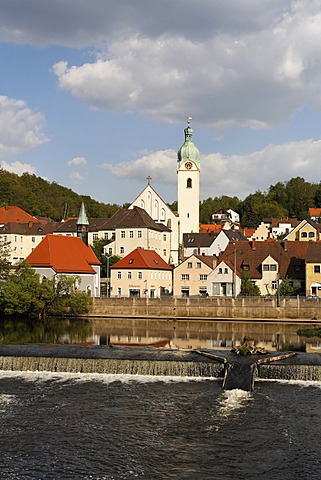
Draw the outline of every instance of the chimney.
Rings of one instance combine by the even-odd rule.
[[[283,242],[284,251],[288,251],[288,243],[287,242],[289,241],[285,240]]]
[[[31,221],[28,222],[28,227],[31,228],[32,228],[33,224],[33,222]]]
[[[200,254],[200,243],[197,244],[197,250],[199,256]]]
[[[256,249],[256,243],[255,239],[252,239],[252,250],[255,251]]]

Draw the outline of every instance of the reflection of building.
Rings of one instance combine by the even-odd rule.
[[[112,288],[110,296],[114,297],[117,296],[159,297],[163,294],[168,294],[172,293],[172,267],[166,263],[154,250],[145,250],[141,248],[137,248],[131,252],[111,267],[111,284]]]

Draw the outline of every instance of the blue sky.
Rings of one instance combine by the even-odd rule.
[[[155,189],[168,202],[176,201],[176,152],[183,142],[187,116],[192,116],[193,138],[200,151],[201,165],[201,199],[228,194],[242,199],[257,190],[266,191],[270,185],[298,176],[318,184],[321,179],[321,41],[321,0],[173,0],[35,0],[0,0],[0,166],[19,175],[26,171],[58,183],[103,202],[120,204],[133,201],[146,184],[146,177],[150,175]]]

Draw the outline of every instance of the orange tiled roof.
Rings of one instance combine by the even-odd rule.
[[[39,220],[35,217],[29,214],[19,207],[15,206],[6,206],[0,208],[0,224],[5,224],[11,222],[27,223],[29,222],[40,223],[40,220]]]
[[[320,217],[321,215],[321,208],[311,208],[313,207],[309,208],[309,213],[310,217]]]
[[[49,234],[42,241],[27,258],[26,261],[33,267],[51,267],[56,273],[96,273],[92,266],[93,265],[100,265],[100,263],[90,246],[85,245],[81,238],[75,237],[60,236]]]
[[[200,228],[199,233],[209,233],[211,232],[218,233],[223,229],[223,225],[221,224],[200,224]]]
[[[141,248],[137,248],[113,265],[110,269],[141,269],[164,270],[172,270],[172,267],[168,264],[153,250],[146,250]]]

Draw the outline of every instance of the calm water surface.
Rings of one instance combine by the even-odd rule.
[[[0,436],[1,440],[0,479],[87,479],[176,479],[223,480],[259,479],[268,480],[321,479],[321,446],[320,442],[321,408],[321,383],[303,383],[257,382],[254,394],[236,390],[224,393],[218,380],[208,380],[177,378],[112,376],[101,375],[0,372]]]

